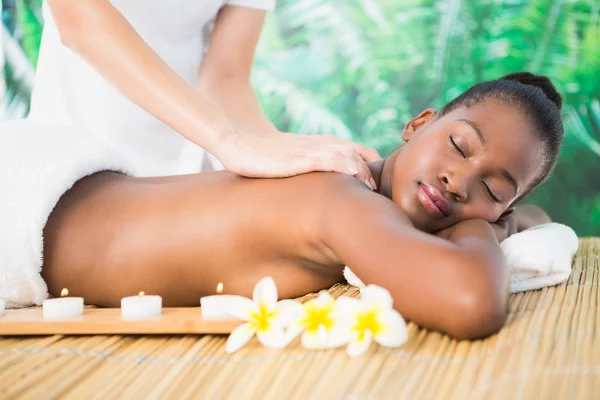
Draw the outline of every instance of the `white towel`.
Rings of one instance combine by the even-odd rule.
[[[570,277],[572,260],[578,246],[578,239],[574,231],[567,226],[557,223],[548,223],[533,227],[510,237],[502,242],[500,246],[506,258],[508,267],[510,271],[510,292],[514,293],[538,289],[548,286],[556,285],[565,281]],[[348,283],[361,288],[365,286],[363,282],[347,267],[344,270],[344,276]]]
[[[50,214],[60,198],[79,179],[100,171],[109,170],[125,173],[130,170],[125,160],[121,159],[92,137],[63,126],[42,124],[26,120],[0,122],[0,299],[5,301],[7,308],[15,308],[41,304],[48,295],[46,284],[40,275],[43,252],[43,229]]]

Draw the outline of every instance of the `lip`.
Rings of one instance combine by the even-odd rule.
[[[446,217],[450,215],[450,208],[448,203],[443,196],[441,192],[437,189],[423,183],[420,183],[419,186],[418,196],[419,200],[426,210],[432,215],[438,218],[442,218]]]

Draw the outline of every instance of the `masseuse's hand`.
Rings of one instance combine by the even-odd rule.
[[[219,154],[215,154],[227,170],[248,177],[264,177],[269,178],[286,177],[316,171],[330,171],[355,176],[368,185],[371,189],[375,190],[376,186],[366,162],[376,161],[382,159],[376,151],[355,143],[349,142],[333,136],[310,136],[277,132],[266,135],[260,136],[250,134],[233,136],[219,147]]]

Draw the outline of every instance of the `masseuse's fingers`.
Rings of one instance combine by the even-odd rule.
[[[323,135],[319,137],[327,139],[333,143],[346,145],[350,145],[361,157],[365,162],[369,162],[378,161],[382,159],[378,152],[374,149],[366,147],[357,143],[348,142],[338,137],[331,135]]]
[[[347,141],[331,135],[319,136],[335,145],[330,149],[330,153],[321,157],[321,160],[331,159],[334,161],[330,167],[325,167],[326,163],[323,163],[323,170],[327,170],[352,175],[356,177],[363,182],[373,190],[378,189],[370,171],[365,162],[369,162],[381,160],[380,156],[376,150],[368,148],[359,144]]]
[[[368,148],[364,146],[358,144],[354,144],[354,148],[365,162],[372,162],[381,160],[382,158],[379,154],[375,149]]]
[[[310,168],[315,168],[315,170],[338,172],[344,174],[354,176],[363,182],[374,191],[376,186],[369,169],[365,162],[360,155],[352,146],[344,145],[335,145],[333,146],[325,146],[321,151],[317,152],[308,162],[314,165],[309,165]]]

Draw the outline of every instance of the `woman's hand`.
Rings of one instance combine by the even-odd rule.
[[[511,213],[504,215],[497,221],[491,225],[494,230],[497,239],[499,243],[500,243],[512,235],[517,233],[517,218],[516,213],[512,212]]]
[[[243,176],[271,178],[286,177],[316,171],[332,171],[355,176],[375,190],[376,186],[366,162],[376,161],[382,159],[376,151],[355,143],[349,142],[333,136],[311,136],[278,132],[261,136],[249,134],[241,135],[228,135],[217,149],[215,156],[219,159],[226,169]]]
[[[522,231],[538,225],[552,222],[550,216],[543,210],[539,207],[532,205],[520,205],[515,207],[515,214],[517,222],[517,231],[520,232]]]

